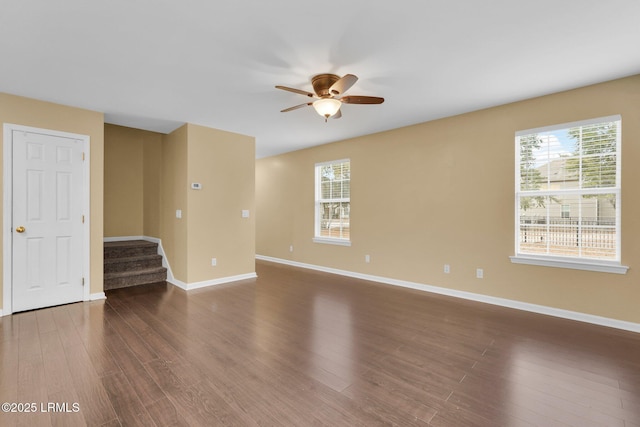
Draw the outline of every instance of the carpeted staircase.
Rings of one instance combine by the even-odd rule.
[[[165,281],[167,277],[167,269],[162,266],[162,256],[157,253],[158,244],[142,240],[106,242],[104,242],[104,290],[115,289]]]

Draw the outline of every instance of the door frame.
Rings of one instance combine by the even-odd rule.
[[[13,263],[12,251],[13,241],[12,223],[13,203],[13,164],[12,135],[13,131],[21,131],[74,139],[82,142],[83,151],[85,155],[83,165],[83,187],[82,191],[83,201],[82,208],[85,219],[83,226],[82,251],[82,271],[84,279],[83,301],[90,301],[91,276],[90,268],[91,264],[90,255],[90,217],[90,137],[85,135],[7,123],[3,127],[3,258],[3,308],[0,315],[8,315],[13,313],[12,308],[13,273],[12,269]]]

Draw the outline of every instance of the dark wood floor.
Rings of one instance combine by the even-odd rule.
[[[640,426],[640,338],[637,334],[310,271],[258,261],[256,279],[186,293],[170,285],[160,284],[110,291],[106,302],[80,303],[6,316],[0,319],[0,402],[36,403],[37,413],[0,414],[0,425],[57,426],[91,425],[292,426],[364,426],[387,425],[410,426]],[[79,404],[79,412],[40,412],[46,402]]]

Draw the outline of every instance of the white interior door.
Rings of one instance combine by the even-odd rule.
[[[79,301],[83,300],[83,219],[82,215],[83,199],[83,142],[75,139],[35,132],[18,131],[14,130],[12,134],[12,210],[12,307],[14,312]]]

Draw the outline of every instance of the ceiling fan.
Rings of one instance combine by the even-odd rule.
[[[280,111],[287,112],[308,106],[313,106],[317,113],[325,118],[325,123],[329,117],[336,118],[341,118],[341,107],[343,103],[348,104],[380,104],[384,102],[384,98],[368,96],[360,96],[356,95],[339,97],[355,84],[359,77],[352,74],[347,74],[341,78],[338,75],[325,73],[312,77],[311,82],[315,93],[313,93],[303,90],[277,85],[275,88],[307,96],[317,100],[297,105]]]

